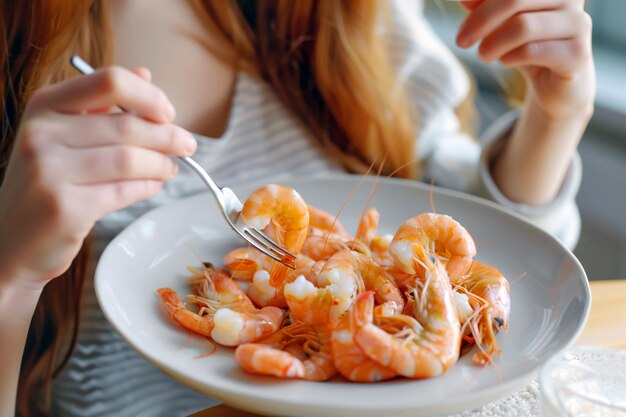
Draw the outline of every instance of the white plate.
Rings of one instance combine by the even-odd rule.
[[[528,274],[511,287],[511,319],[508,333],[499,336],[503,353],[494,365],[484,368],[473,366],[470,355],[466,355],[442,377],[419,381],[402,379],[376,384],[355,384],[339,380],[321,383],[252,376],[240,370],[234,360],[232,349],[220,349],[214,355],[199,359],[195,358],[210,349],[208,340],[186,334],[163,313],[155,292],[158,287],[171,287],[183,294],[191,292],[185,284],[186,266],[199,264],[194,252],[204,260],[219,263],[226,252],[242,243],[226,225],[214,207],[213,197],[207,194],[198,195],[149,212],[128,227],[109,244],[100,261],[96,273],[96,294],[106,317],[123,337],[148,360],[175,378],[201,392],[245,410],[281,416],[427,416],[461,411],[479,406],[520,388],[536,375],[537,370],[549,357],[572,343],[581,331],[588,315],[590,304],[590,291],[583,268],[571,252],[549,235],[508,211],[478,198],[435,188],[433,194],[437,211],[451,215],[471,232],[477,243],[479,260],[497,266],[510,280],[524,273]],[[381,212],[381,231],[391,233],[410,216],[430,210],[428,187],[418,183],[399,180],[384,180],[371,203]],[[340,176],[323,179],[303,179],[282,181],[300,192],[307,202],[335,213],[355,187],[360,177]],[[367,198],[373,179],[367,178],[340,218],[350,230],[355,230],[359,215]],[[257,184],[234,190],[243,198],[256,188]]]

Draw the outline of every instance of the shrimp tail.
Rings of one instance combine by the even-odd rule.
[[[257,310],[252,310],[240,312],[232,310],[228,308],[223,308],[217,311],[214,316],[214,328],[211,333],[213,340],[225,346],[237,346],[246,343],[254,342],[270,335],[279,329],[284,319],[284,311],[279,308],[270,306]]]
[[[235,358],[245,371],[252,373],[266,375],[270,375],[282,378],[304,378],[305,374],[305,369],[302,363],[289,353],[275,349],[265,344],[248,343],[239,346],[235,351]]]
[[[169,288],[159,288],[157,292],[166,311],[173,320],[181,326],[203,336],[210,337],[213,329],[213,321],[211,316],[201,316],[187,309],[182,302],[175,291]]]

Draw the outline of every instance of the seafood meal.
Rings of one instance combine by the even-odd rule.
[[[225,256],[222,269],[205,262],[199,269],[189,268],[191,276],[188,280],[193,292],[183,300],[170,288],[157,289],[166,313],[179,325],[220,345],[235,347],[235,359],[244,370],[251,373],[318,381],[328,380],[339,374],[353,382],[376,382],[398,377],[429,378],[443,374],[466,352],[474,350],[472,361],[478,366],[489,365],[500,353],[496,334],[508,328],[510,308],[509,282],[496,268],[476,261],[476,246],[470,233],[459,223],[447,215],[432,213],[419,214],[405,221],[394,235],[378,234],[379,213],[372,207],[363,212],[354,236],[330,214],[307,204],[295,190],[281,185],[266,185],[253,192],[244,204],[241,215],[246,225],[262,230],[296,256],[294,270],[248,247],[235,249]]]

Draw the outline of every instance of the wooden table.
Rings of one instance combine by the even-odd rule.
[[[590,285],[592,294],[592,306],[588,322],[581,336],[577,341],[576,345],[588,345],[626,349],[626,314],[623,313],[626,306],[626,280],[610,280],[608,281],[592,281]],[[218,405],[194,414],[188,417],[261,417],[255,414],[244,412],[225,405]]]
[[[575,344],[579,345],[588,345],[626,349],[626,314],[623,313],[626,306],[626,280],[613,280],[611,281],[592,281],[590,284],[592,295],[592,305],[588,322],[582,334]]]

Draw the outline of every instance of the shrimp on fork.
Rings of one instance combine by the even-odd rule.
[[[271,184],[262,187],[253,192],[244,203],[241,213],[241,218],[247,226],[262,230],[271,224],[279,244],[292,253],[297,254],[302,247],[306,238],[309,224],[309,210],[307,205],[299,194],[291,188],[279,185]],[[256,304],[263,306],[272,305],[279,307],[285,307],[286,303],[282,292],[288,267],[278,262],[273,262],[269,272],[262,273],[257,277],[255,272],[252,284],[249,288],[248,294]]]

